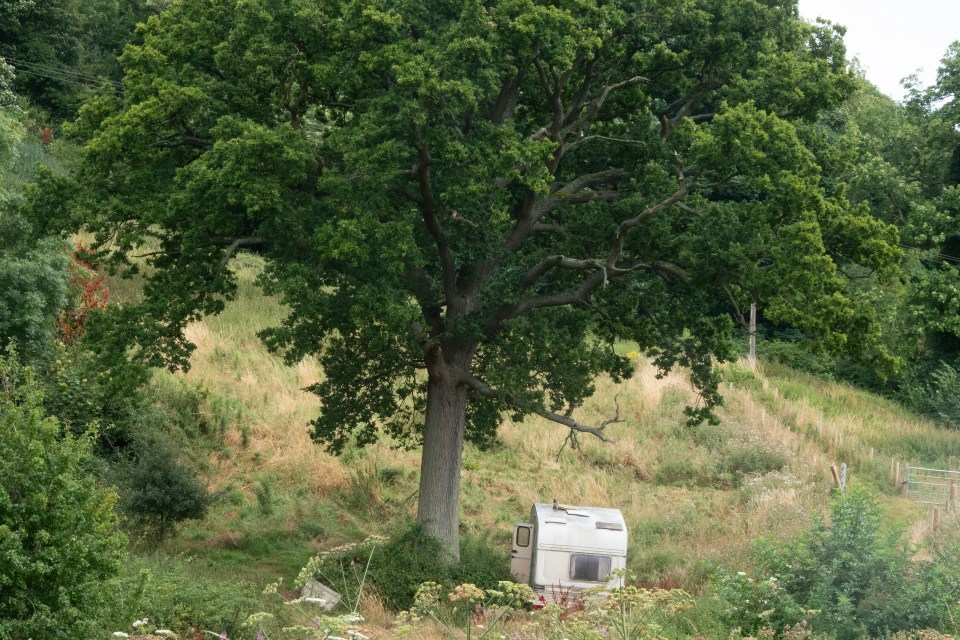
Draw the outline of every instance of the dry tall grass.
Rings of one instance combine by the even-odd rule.
[[[725,384],[726,405],[720,409],[722,443],[710,446],[702,432],[685,426],[684,406],[697,398],[683,371],[660,377],[651,363],[640,360],[635,376],[618,386],[608,379],[598,379],[596,392],[575,415],[583,422],[596,424],[614,415],[617,402],[624,422],[607,427],[613,444],[580,433],[576,450],[569,444],[569,430],[535,415],[519,423],[505,419],[500,431],[501,444],[486,453],[467,445],[462,475],[463,529],[507,549],[512,522],[525,520],[534,501],[619,507],[630,525],[633,566],[649,579],[666,585],[681,584],[700,558],[732,563],[747,562],[748,541],[763,534],[786,538],[808,524],[811,514],[827,505],[830,484],[829,465],[856,450],[866,459],[880,455],[885,438],[936,433],[933,426],[850,388],[758,370],[753,384]],[[308,423],[320,409],[320,401],[302,389],[323,378],[316,360],[309,359],[289,367],[262,346],[255,334],[283,317],[284,309],[254,289],[258,261],[248,257],[239,263],[240,295],[220,316],[190,325],[187,337],[197,346],[190,371],[182,376],[243,408],[224,440],[230,455],[211,454],[211,489],[236,488],[253,504],[266,476],[278,491],[305,495],[315,503],[332,504],[337,517],[369,533],[387,531],[390,518],[414,515],[419,452],[392,449],[387,442],[374,445],[344,461],[328,454],[310,440]],[[723,467],[722,456],[738,450],[783,458],[783,468],[742,479],[711,476],[713,466]],[[204,523],[208,537],[237,530],[236,510],[217,512],[218,521]],[[283,513],[282,527],[297,532],[299,511]],[[336,532],[325,531],[312,544],[339,542]],[[392,473],[389,485],[381,479],[384,469]]]

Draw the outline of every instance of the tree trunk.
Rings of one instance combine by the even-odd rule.
[[[428,385],[417,521],[423,526],[426,534],[440,542],[445,554],[445,561],[453,564],[459,561],[460,472],[465,429],[467,390],[444,366],[440,371],[430,371]]]

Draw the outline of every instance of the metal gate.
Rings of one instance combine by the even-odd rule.
[[[960,485],[960,471],[945,470],[909,466],[907,470],[907,479],[905,485],[905,497],[915,502],[934,505],[950,506],[957,498],[957,489]]]

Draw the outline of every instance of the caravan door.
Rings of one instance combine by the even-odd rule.
[[[533,544],[533,525],[529,523],[515,523],[513,535],[510,571],[514,581],[521,584],[530,584],[531,563]]]

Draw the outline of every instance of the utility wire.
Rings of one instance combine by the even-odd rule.
[[[956,263],[960,263],[960,257],[957,257],[939,253],[934,256],[946,261]],[[898,243],[899,248],[911,249],[921,251],[926,251],[918,247],[907,245],[902,243]]]
[[[32,68],[39,71],[48,72],[70,76],[82,80],[95,81],[99,83],[105,82],[109,82],[113,84],[119,84],[118,82],[102,76],[96,76],[84,73],[64,67],[59,67],[44,63],[21,60],[14,58],[6,58],[16,65]]]
[[[108,78],[91,76],[46,65],[16,60],[8,58],[18,72],[70,83],[81,86],[97,88],[105,82],[118,89],[123,89],[121,84]]]
[[[24,69],[18,70],[18,74],[22,74],[41,77],[89,89],[97,89],[96,85],[86,83],[78,81],[70,80],[66,78],[58,76],[54,76],[31,71]]]

